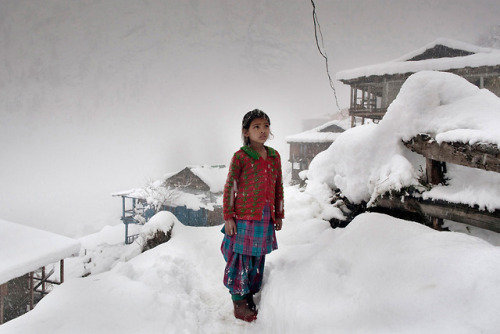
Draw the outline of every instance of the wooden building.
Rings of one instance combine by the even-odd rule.
[[[204,165],[202,166],[189,166],[177,173],[167,175],[162,180],[158,180],[144,188],[119,192],[112,195],[122,197],[122,215],[121,219],[125,225],[125,244],[131,244],[138,235],[129,235],[128,224],[143,224],[158,211],[171,211],[182,224],[189,226],[215,226],[223,223],[222,204],[223,189],[229,168],[223,165],[212,166]]]
[[[430,70],[450,72],[460,76],[479,87],[488,89],[500,97],[500,50],[481,47],[449,39],[439,39],[398,59],[388,62],[360,68],[338,72],[336,78],[351,88],[349,113],[353,127],[357,118],[361,118],[363,123],[365,119],[379,120],[383,117],[388,107],[396,97],[402,85],[409,76],[419,71]]]
[[[227,177],[228,169],[225,165],[219,165],[211,166],[206,165],[202,166],[188,166],[178,173],[167,178],[164,183],[164,187],[178,189],[181,193],[193,195],[200,200],[199,208],[194,207],[190,207],[189,203],[181,200],[183,196],[178,197],[176,201],[176,205],[165,206],[165,209],[173,213],[184,224],[190,226],[213,226],[223,223],[222,206],[222,197],[224,184]]]
[[[80,242],[70,238],[30,227],[6,221],[0,220],[0,270],[0,324],[13,319],[25,313],[34,308],[38,301],[51,291],[53,284],[59,285],[64,282],[64,259],[80,253]]]
[[[289,160],[292,166],[292,183],[296,184],[301,183],[301,177],[299,174],[303,171],[308,169],[311,162],[317,154],[325,150],[333,143],[340,133],[345,132],[345,125],[340,120],[333,120],[313,129],[297,134],[286,137],[286,141],[290,146]]]

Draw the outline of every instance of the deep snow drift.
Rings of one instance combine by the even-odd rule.
[[[395,101],[390,105],[386,114],[379,124],[371,124],[350,129],[342,133],[332,145],[313,160],[308,173],[310,187],[324,187],[324,203],[328,204],[331,196],[327,190],[338,188],[351,201],[357,203],[364,200],[369,204],[380,195],[390,191],[397,191],[410,186],[419,186],[418,180],[425,167],[425,160],[422,156],[412,152],[402,145],[401,140],[408,140],[420,133],[428,133],[438,141],[454,141],[473,144],[479,142],[500,145],[500,99],[489,90],[480,89],[457,75],[442,72],[424,71],[410,76],[403,85]],[[448,186],[436,186],[429,191],[422,191],[423,197],[479,206],[482,210],[494,210],[500,208],[500,174],[451,164],[447,164]]]
[[[263,290],[258,297],[260,308],[258,320],[250,324],[234,319],[230,297],[222,282],[224,263],[219,247],[222,237],[219,227],[199,228],[182,226],[170,213],[162,212],[145,225],[169,226],[175,221],[172,240],[133,258],[110,261],[111,270],[81,278],[72,277],[41,301],[33,311],[0,327],[0,333],[231,333],[239,332],[274,333],[495,333],[500,325],[497,312],[500,307],[500,249],[480,239],[460,233],[435,231],[422,225],[377,214],[361,214],[345,229],[331,229],[328,223],[318,218],[319,206],[313,196],[289,186],[286,190],[287,216],[283,230],[278,233],[279,249],[268,256]],[[109,240],[109,228],[81,243],[97,248],[97,240]],[[103,248],[113,249],[118,256],[139,246],[107,245]],[[75,276],[84,263],[82,257],[69,264]],[[95,261],[99,262],[100,251],[95,253]]]

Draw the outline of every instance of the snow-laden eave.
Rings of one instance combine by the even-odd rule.
[[[304,133],[288,136],[286,138],[286,142],[290,144],[291,143],[331,143],[336,140],[341,133],[321,132],[313,132],[311,133]]]
[[[488,54],[476,54],[462,57],[433,59],[418,61],[395,62],[395,61],[338,72],[335,79],[342,81],[347,81],[362,77],[377,76],[400,74],[415,73],[422,71],[445,71],[469,67],[474,68],[486,66],[500,66],[500,51]]]
[[[469,67],[474,68],[485,66],[500,66],[500,50],[480,47],[458,41],[443,39],[439,39],[419,49],[414,51],[394,60],[388,62],[341,71],[337,72],[336,79],[342,81],[347,81],[364,77],[414,73],[426,70],[441,71],[445,71]],[[453,48],[471,52],[475,54],[459,57],[450,57],[431,59],[416,61],[407,61],[420,54],[437,45],[442,45]]]
[[[10,280],[36,270],[44,266],[57,262],[62,259],[78,254],[80,250],[80,241],[53,233],[22,225],[6,221],[0,219],[0,255],[0,285]]]
[[[336,120],[332,120],[321,125],[315,128],[296,134],[287,136],[285,139],[287,143],[315,143],[313,142],[321,143],[332,142],[341,134],[336,132],[322,132],[320,131],[332,125],[336,125],[341,128],[345,130],[345,126],[343,126],[342,121]]]
[[[485,54],[492,53],[499,51],[499,50],[491,48],[482,47],[464,42],[456,40],[443,38],[440,38],[416,50],[410,52],[392,61],[398,62],[407,61],[413,58],[422,54],[426,51],[440,45],[453,49],[456,49],[469,52],[476,54],[481,53]]]
[[[111,194],[111,196],[116,197],[121,197],[119,196],[139,199],[146,199],[148,195],[146,191],[144,189],[140,188],[133,188],[135,189],[131,189],[117,192]]]

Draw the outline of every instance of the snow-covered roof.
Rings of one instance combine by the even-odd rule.
[[[74,255],[78,253],[80,249],[80,241],[49,232],[26,226],[6,221],[0,219],[0,251],[1,255],[0,260],[0,284],[38,269],[41,267],[54,263],[60,260]]]
[[[224,186],[228,172],[228,167],[224,165],[194,165],[185,167],[188,169],[195,175],[201,179],[210,189],[211,193],[217,193],[223,191]],[[135,198],[146,199],[149,195],[148,191],[142,188],[131,189],[112,193],[112,196],[125,196]],[[171,177],[176,175],[180,172],[175,173],[169,173],[165,175],[160,179],[152,182],[151,186],[157,188],[162,186],[162,184]]]
[[[345,122],[337,120],[333,120],[319,126],[310,130],[297,134],[288,136],[285,138],[288,143],[293,143],[297,142],[304,143],[330,143],[334,141],[348,126],[346,126]],[[334,126],[338,127],[340,132],[332,132],[325,129],[336,127]]]
[[[192,173],[199,177],[201,180],[209,186],[211,192],[216,193],[223,191],[224,186],[228,172],[228,167],[224,165],[218,165],[214,166],[206,165],[200,166],[188,166]]]
[[[348,80],[375,75],[388,75],[410,73],[414,73],[425,70],[444,71],[469,67],[494,66],[500,65],[500,50],[496,49],[481,47],[455,40],[441,38],[399,58],[388,62],[348,70],[340,71],[336,74],[336,80]],[[410,60],[428,50],[433,48],[440,45],[453,49],[462,50],[473,54],[457,57],[450,57],[427,59],[415,61]]]
[[[140,199],[144,199],[150,204],[152,203],[163,202],[168,196],[169,200],[169,205],[176,206],[185,206],[189,209],[196,210],[203,208],[213,210],[215,204],[222,205],[221,198],[217,197],[214,204],[212,199],[203,194],[194,194],[184,191],[173,191],[169,196],[170,190],[164,186],[165,180],[180,173],[169,173],[161,179],[152,182],[144,188],[137,188],[113,193],[112,196],[123,196]],[[228,172],[228,167],[224,165],[197,165],[185,167],[196,176],[200,178],[209,188],[211,193],[222,193]]]

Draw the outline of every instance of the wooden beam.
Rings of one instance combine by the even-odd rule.
[[[418,199],[411,197],[404,197],[404,199],[399,197],[388,198],[383,196],[382,198],[377,199],[376,206],[392,210],[402,210],[437,218],[450,220],[497,232],[500,232],[500,209],[493,212],[485,211],[464,204],[460,204],[437,200],[435,201]]]
[[[427,158],[438,161],[447,162],[455,164],[489,171],[500,172],[500,151],[497,145],[493,144],[486,144],[480,143],[471,145],[457,142],[443,142],[439,144],[430,136],[426,134],[420,134],[408,141],[403,141],[404,145],[411,150],[422,155]]]
[[[373,119],[378,119],[378,120],[382,119],[385,114],[385,110],[379,109],[375,109],[378,110],[383,110],[381,111],[371,111],[368,109],[358,109],[350,108],[349,111],[349,115],[352,116],[359,117],[363,117]]]
[[[350,79],[340,79],[341,82],[347,85],[356,85],[360,87],[370,85],[374,85],[386,82],[399,81],[403,82],[410,76],[415,72],[408,72],[406,73],[402,73],[379,75],[375,75],[363,76]],[[486,77],[491,76],[497,76],[500,71],[500,65],[496,65],[492,66],[467,67],[456,69],[452,69],[445,71],[448,72],[453,73],[466,78],[484,76]]]

